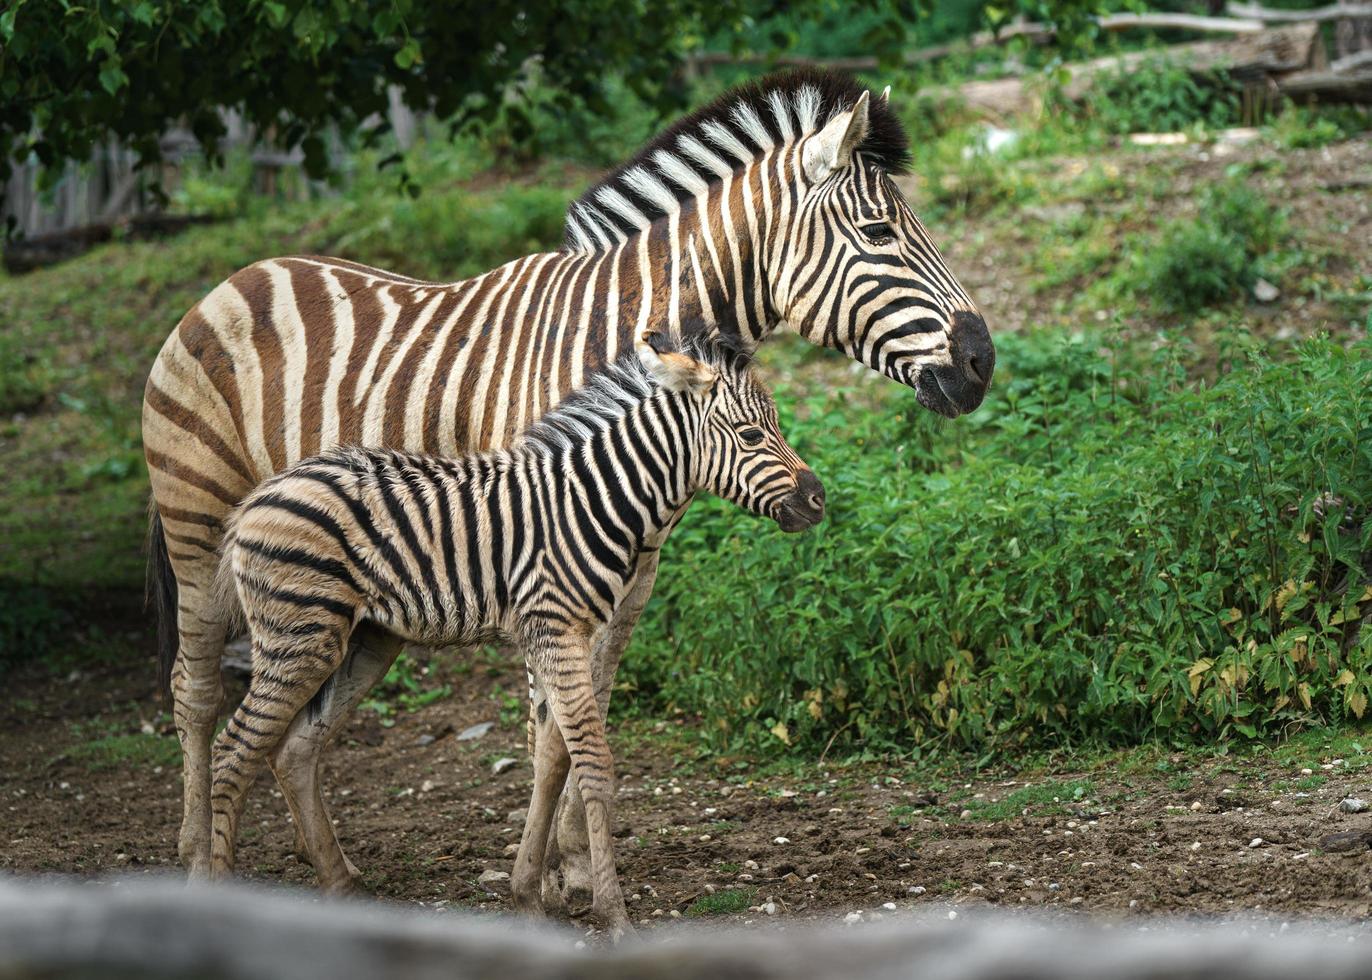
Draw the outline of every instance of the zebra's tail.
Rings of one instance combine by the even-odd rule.
[[[156,628],[156,642],[159,674],[158,689],[166,698],[170,695],[171,676],[178,650],[179,636],[177,620],[178,604],[178,586],[169,558],[162,522],[154,501],[150,501],[147,547],[148,557],[145,584],[145,604],[154,617]]]

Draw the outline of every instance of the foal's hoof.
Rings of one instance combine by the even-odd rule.
[[[565,908],[586,904],[592,901],[593,891],[589,855],[584,853],[563,853],[560,869],[561,875],[561,883],[558,889],[560,901]]]
[[[360,873],[350,867],[348,874],[333,881],[320,881],[319,886],[322,893],[330,898],[345,898],[369,895],[369,891],[364,884]]]

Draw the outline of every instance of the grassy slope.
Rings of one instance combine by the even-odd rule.
[[[267,256],[298,253],[339,254],[433,278],[457,278],[486,270],[509,258],[557,244],[563,208],[580,174],[556,174],[551,187],[518,181],[493,191],[472,193],[454,184],[433,187],[417,201],[365,186],[347,197],[281,206],[258,203],[244,218],[193,230],[168,241],[107,245],[68,263],[21,277],[0,279],[0,323],[5,324],[4,363],[8,372],[23,375],[22,392],[0,406],[0,502],[0,577],[49,586],[65,592],[134,588],[141,579],[141,540],[147,491],[139,440],[139,417],[144,380],[160,346],[185,311],[233,270]]]

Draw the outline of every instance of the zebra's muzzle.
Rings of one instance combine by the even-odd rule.
[[[990,386],[995,364],[995,350],[984,320],[978,312],[959,311],[953,314],[949,330],[949,364],[925,366],[918,374],[917,399],[924,407],[951,419],[974,410],[981,404]]]
[[[805,469],[798,472],[796,488],[782,500],[778,510],[777,523],[784,532],[794,533],[806,530],[820,523],[824,516],[825,491],[822,484],[811,470]]]

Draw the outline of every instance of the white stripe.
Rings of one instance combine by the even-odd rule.
[[[732,113],[733,119],[760,148],[764,150],[774,145],[774,141],[752,105],[740,101],[735,107]]]
[[[747,163],[754,159],[755,153],[746,147],[733,134],[729,129],[718,122],[712,120],[703,124],[702,129],[706,137],[726,152],[732,155],[741,162]]]
[[[674,211],[679,205],[677,197],[657,178],[642,167],[635,167],[624,172],[621,178],[624,183],[640,196],[657,206],[664,213]]]
[[[694,196],[704,193],[709,185],[703,178],[684,162],[663,150],[658,150],[653,158],[663,176],[672,181]]]

